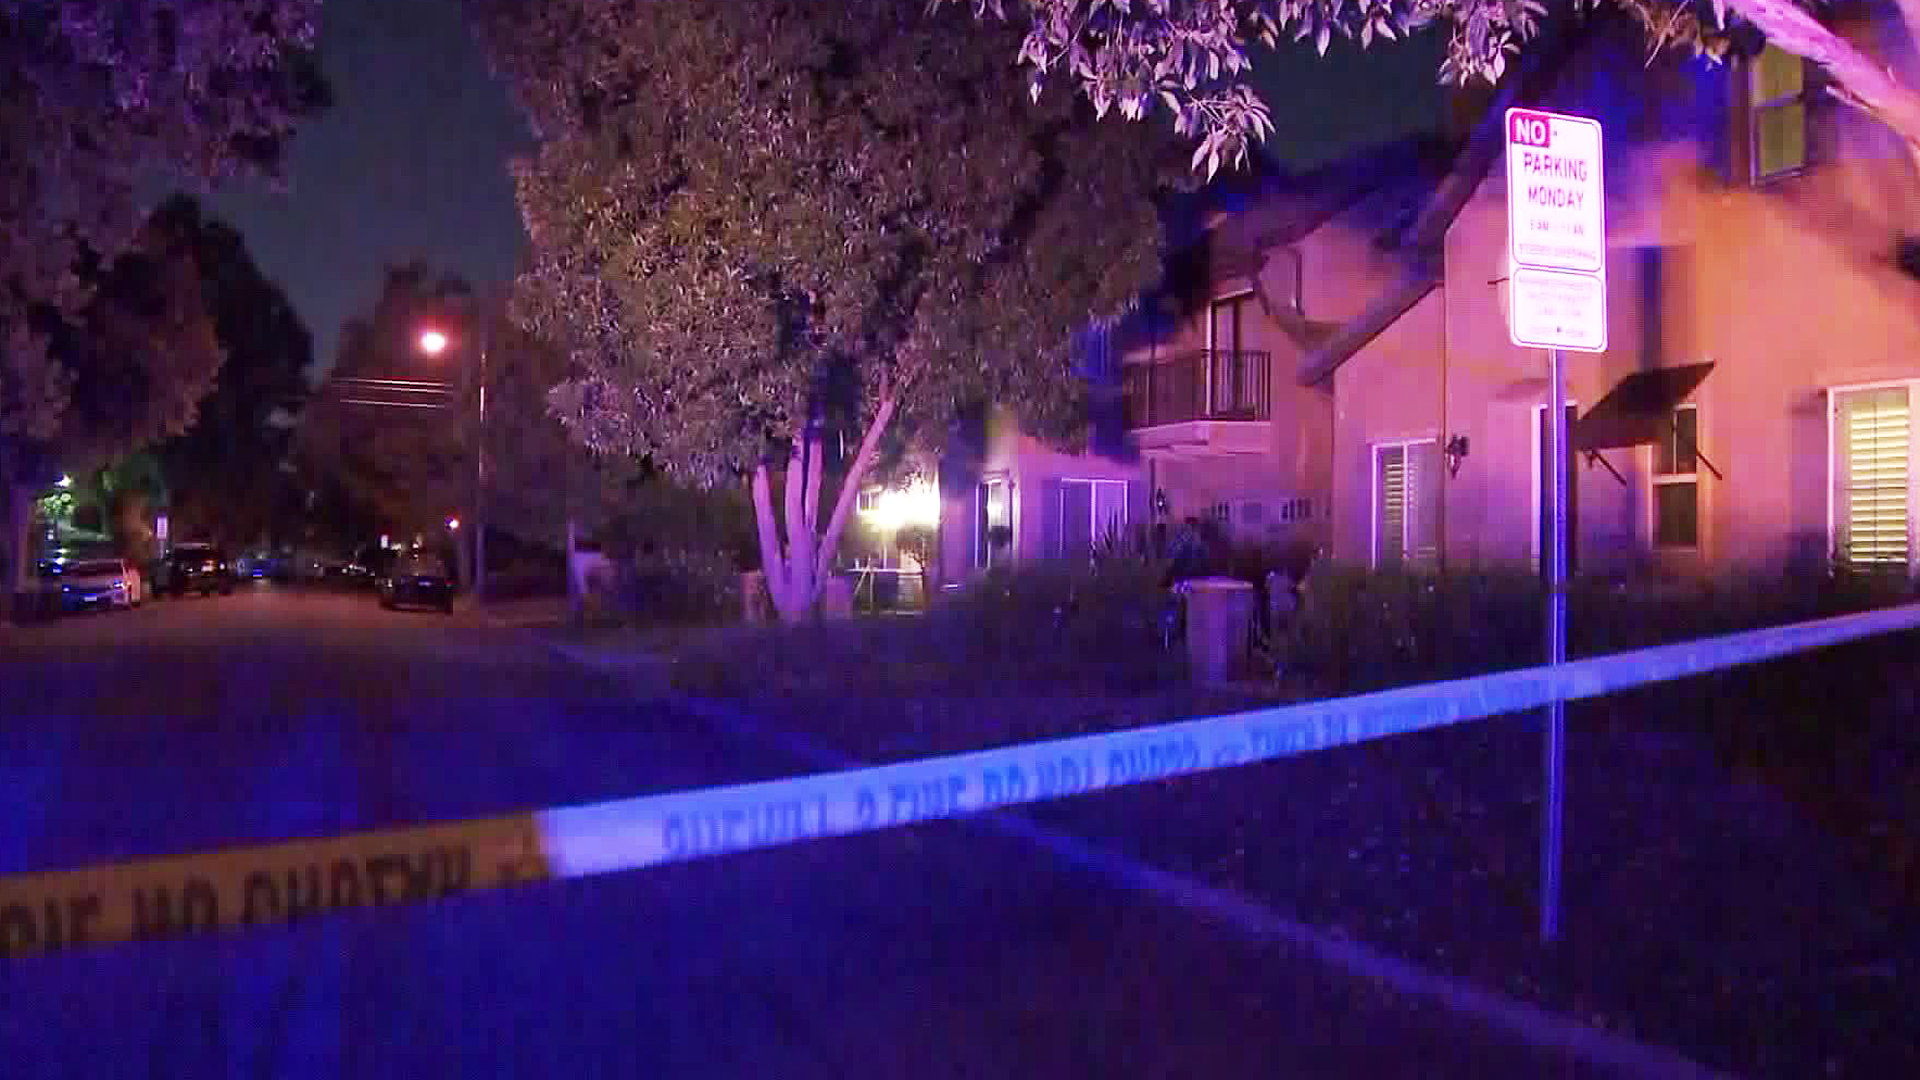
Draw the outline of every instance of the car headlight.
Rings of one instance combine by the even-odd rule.
[[[113,582],[113,588],[125,590],[126,586],[126,582],[123,580],[117,580]]]

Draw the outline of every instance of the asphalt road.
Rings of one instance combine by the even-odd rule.
[[[1439,1010],[1226,930],[992,831],[949,822],[629,873],[466,896],[434,905],[345,912],[287,928],[133,945],[0,963],[0,1075],[26,1077],[738,1077],[1262,1077],[1554,1077],[1590,1075]],[[779,776],[803,769],[775,747],[745,744],[661,703],[634,702],[603,680],[551,658],[519,634],[441,615],[381,612],[372,599],[253,586],[226,598],[194,598],[0,633],[0,872],[23,871]]]

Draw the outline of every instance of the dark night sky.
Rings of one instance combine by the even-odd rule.
[[[284,288],[314,333],[316,368],[331,365],[341,323],[372,308],[387,265],[417,258],[482,284],[510,279],[526,242],[503,163],[531,147],[531,135],[464,24],[458,0],[325,0],[321,33],[322,63],[334,89],[335,106],[304,126],[289,149],[287,193],[270,192],[264,185],[223,189],[205,200],[209,209],[241,230],[258,265]]]
[[[335,106],[301,129],[286,162],[291,191],[276,194],[263,186],[225,189],[206,199],[209,210],[240,228],[261,268],[285,289],[314,333],[316,367],[331,365],[342,322],[372,308],[386,265],[417,258],[480,283],[505,281],[513,273],[526,241],[503,164],[531,147],[531,135],[464,24],[458,0],[325,0],[321,40],[322,62],[335,90]],[[1433,91],[1438,45],[1390,43],[1367,54],[1337,40],[1324,60],[1304,46],[1287,45],[1260,66],[1258,84],[1272,105],[1277,129],[1267,151],[1286,165],[1306,168],[1335,154],[1438,124],[1440,97]]]

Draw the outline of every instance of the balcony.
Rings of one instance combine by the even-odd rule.
[[[1185,354],[1154,363],[1127,365],[1122,372],[1128,431],[1145,452],[1163,451],[1167,456],[1212,456],[1220,454],[1261,453],[1269,451],[1268,423],[1271,419],[1271,355],[1264,350],[1211,350]]]

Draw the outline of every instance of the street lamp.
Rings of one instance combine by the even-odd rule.
[[[477,339],[478,389],[478,429],[476,435],[476,487],[474,499],[473,530],[474,599],[477,605],[486,603],[486,585],[484,497],[486,478],[485,434],[487,395],[486,389],[489,319],[483,309],[479,314]],[[417,342],[419,350],[428,357],[440,357],[453,345],[453,339],[444,331],[435,327],[426,327],[420,332]],[[458,529],[457,518],[449,521],[449,529]]]

